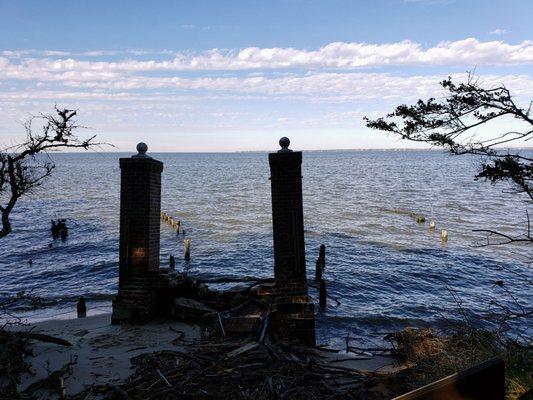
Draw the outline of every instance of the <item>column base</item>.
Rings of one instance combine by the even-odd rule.
[[[297,296],[285,296],[276,298],[275,325],[275,330],[279,339],[283,341],[295,344],[307,346],[316,346],[314,305],[310,300],[309,296],[305,295],[299,295]]]
[[[117,296],[113,299],[112,306],[112,319],[111,324],[116,325],[125,323],[136,324],[147,324],[155,315],[157,310],[158,300],[157,292],[145,281],[146,277],[136,280],[132,280],[119,289]]]

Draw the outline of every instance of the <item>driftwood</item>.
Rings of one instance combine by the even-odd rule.
[[[49,335],[45,334],[36,333],[20,331],[10,331],[0,330],[0,338],[19,337],[43,342],[56,344],[70,347],[72,345],[69,341]]]
[[[54,371],[47,377],[39,380],[33,383],[26,388],[23,393],[31,395],[36,391],[46,389],[46,390],[58,392],[61,396],[66,390],[64,383],[63,376],[70,373],[72,366],[76,364],[77,360],[78,359],[74,358],[58,370]]]
[[[382,379],[350,369],[323,363],[314,349],[288,347],[282,344],[260,343],[234,339],[221,339],[215,342],[212,338],[205,341],[198,341],[191,345],[185,353],[169,351],[141,355],[131,359],[136,371],[121,387],[130,399],[173,399],[184,398],[251,399],[260,400],[286,398],[295,399],[349,399],[364,398],[370,384],[376,386]],[[378,397],[372,399],[391,398],[386,396]]]
[[[270,283],[274,282],[274,278],[262,278],[251,276],[243,276],[241,277],[227,277],[205,278],[197,278],[198,281],[204,283],[236,283],[253,282],[257,284],[266,283]]]

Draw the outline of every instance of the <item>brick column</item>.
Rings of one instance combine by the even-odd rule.
[[[290,142],[288,138],[282,138],[279,144],[283,148],[276,153],[269,153],[269,161],[271,173],[272,209],[274,253],[274,269],[277,293],[276,304],[276,329],[279,336],[285,340],[301,342],[310,345],[315,345],[314,316],[314,308],[307,295],[307,281],[305,259],[305,251],[301,170],[302,152],[294,152],[288,148]]]
[[[163,163],[146,155],[147,147],[143,142],[137,145],[138,154],[130,158],[120,158],[121,178],[120,209],[119,281],[119,292],[113,303],[112,323],[133,322],[147,323],[153,313],[153,309],[157,301],[157,297],[152,288],[153,279],[159,268],[160,242],[161,178]]]

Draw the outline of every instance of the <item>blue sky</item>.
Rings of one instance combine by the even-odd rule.
[[[488,1],[448,0],[322,1],[314,0],[254,1],[77,1],[0,1],[0,145],[10,145],[24,134],[19,122],[32,113],[50,111],[55,104],[79,109],[80,121],[120,150],[129,151],[140,140],[146,141],[152,150],[175,151],[211,151],[266,150],[275,147],[279,136],[288,135],[297,149],[381,148],[406,147],[411,145],[363,127],[362,115],[376,116],[388,112],[398,104],[441,93],[437,82],[451,74],[460,79],[466,71],[474,69],[487,85],[506,83],[524,103],[533,97],[533,28],[529,16],[533,14],[533,1]]]

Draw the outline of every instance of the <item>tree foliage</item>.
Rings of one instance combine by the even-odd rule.
[[[465,83],[455,83],[450,76],[440,83],[446,94],[443,98],[437,99],[419,100],[413,105],[400,104],[391,114],[373,120],[365,117],[366,127],[395,134],[404,139],[416,142],[420,142],[444,148],[455,155],[470,154],[484,157],[475,179],[484,179],[493,183],[504,181],[511,182],[515,192],[526,194],[533,202],[533,157],[526,152],[512,151],[507,148],[518,143],[522,144],[533,138],[533,117],[531,113],[533,102],[525,109],[516,104],[511,92],[503,85],[492,88],[484,88],[473,74],[469,74]],[[506,117],[510,117],[518,121],[522,129],[500,132],[494,135],[477,135],[477,131],[493,121]],[[498,244],[514,241],[523,241],[533,243],[533,238],[530,233],[529,214],[527,233],[518,237],[509,237],[494,231],[483,230],[490,235],[495,235],[504,240]]]
[[[46,178],[51,175],[55,165],[49,155],[50,152],[66,149],[82,148],[86,150],[99,144],[95,142],[95,135],[81,140],[76,136],[76,132],[81,126],[77,124],[76,119],[77,111],[67,109],[61,110],[55,107],[55,112],[50,114],[42,114],[29,118],[24,124],[26,139],[23,143],[0,150],[0,210],[2,222],[0,233],[0,238],[7,236],[12,230],[10,215],[19,199],[28,194],[41,185]],[[42,122],[41,130],[36,131],[33,126],[38,122]]]

